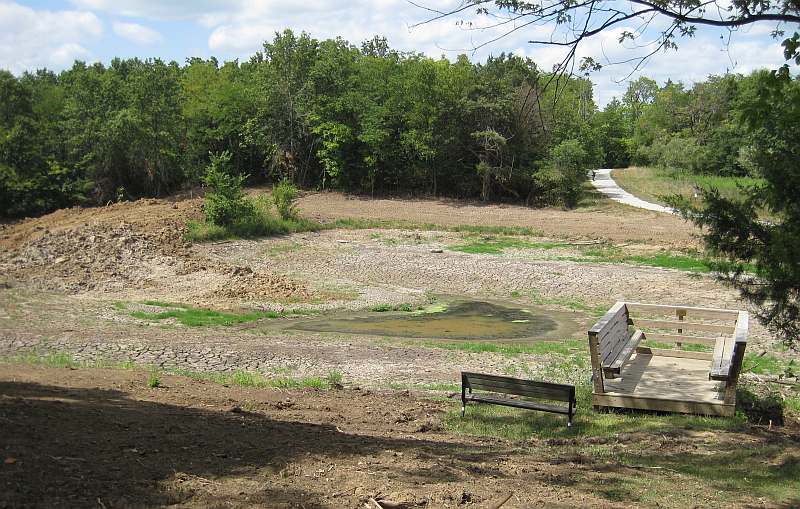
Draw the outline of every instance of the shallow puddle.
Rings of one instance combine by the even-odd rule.
[[[319,332],[334,332],[411,338],[477,340],[508,340],[564,338],[574,331],[577,325],[574,320],[566,319],[563,314],[542,309],[524,309],[508,307],[488,302],[474,301],[458,301],[449,304],[443,311],[434,313],[408,312],[375,313],[365,316],[306,321],[292,325],[291,329]]]

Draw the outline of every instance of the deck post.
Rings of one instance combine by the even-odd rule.
[[[677,309],[676,312],[677,319],[680,321],[684,321],[687,313],[688,312],[684,309]],[[679,350],[682,346],[682,342],[676,341],[676,345]],[[678,327],[677,331],[678,335],[683,334],[683,329]]]
[[[592,369],[592,376],[594,392],[600,394],[604,393],[604,387],[601,362],[599,352],[599,344],[598,333],[593,331],[588,331],[588,337],[589,345]]]

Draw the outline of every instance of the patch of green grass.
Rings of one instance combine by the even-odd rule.
[[[793,359],[787,361],[770,354],[758,354],[746,353],[742,369],[743,372],[750,372],[755,374],[768,375],[784,375],[789,373],[796,374],[798,367],[797,361]]]
[[[389,304],[379,304],[370,308],[370,311],[375,312],[387,312],[392,311],[393,307],[393,305]]]
[[[148,373],[147,386],[150,388],[157,388],[161,386],[161,382],[157,372],[153,372]]]
[[[446,226],[429,223],[417,223],[408,221],[392,220],[383,220],[356,218],[343,218],[321,225],[325,229],[390,229],[457,232],[458,233],[502,235],[511,236],[541,236],[543,231],[527,227],[513,226],[471,225]]]
[[[450,250],[460,252],[475,254],[501,254],[507,249],[541,249],[548,250],[560,247],[565,247],[569,244],[552,242],[533,242],[515,238],[492,238],[490,239],[473,239],[468,242],[449,247]]]
[[[517,238],[490,238],[488,239],[473,239],[461,244],[450,246],[449,250],[474,254],[486,254],[499,255],[508,249],[527,249],[550,250],[561,248],[570,248],[580,250],[580,255],[562,256],[555,256],[555,260],[589,263],[623,263],[681,270],[690,272],[707,273],[713,269],[710,261],[701,255],[683,254],[677,254],[665,251],[644,255],[628,255],[621,248],[608,244],[588,246],[574,245],[563,242],[539,242],[529,241]]]
[[[746,445],[735,442],[693,451],[665,454],[652,450],[632,452],[621,451],[617,461],[634,467],[672,472],[684,480],[682,484],[701,483],[728,500],[742,499],[742,495],[770,500],[778,507],[793,507],[800,492],[800,458],[787,451],[783,445],[764,444]],[[649,499],[661,498],[662,504],[677,491],[666,482],[665,488],[648,494]]]
[[[695,256],[688,254],[678,254],[662,251],[654,254],[642,255],[632,255],[626,254],[616,246],[606,246],[582,250],[581,256],[557,257],[556,260],[570,261],[584,263],[621,263],[666,268],[698,273],[709,273],[712,269],[711,261],[699,255]]]
[[[270,311],[251,311],[240,313],[223,312],[214,310],[195,308],[186,305],[156,301],[145,301],[144,304],[165,308],[165,311],[152,313],[141,311],[130,312],[130,316],[139,319],[153,321],[158,321],[173,318],[183,325],[191,327],[216,326],[228,326],[236,324],[249,322],[261,319],[273,319],[285,317],[291,315],[305,315],[310,313],[302,310],[296,310],[286,313],[282,313]]]
[[[326,377],[326,381],[327,385],[333,387],[341,385],[343,380],[343,376],[342,372],[336,369],[334,369],[329,371]]]
[[[695,188],[717,188],[722,196],[733,199],[740,199],[742,195],[738,185],[750,186],[760,184],[763,180],[744,177],[729,177],[693,174],[689,172],[645,167],[633,167],[622,170],[615,170],[612,175],[618,185],[630,193],[646,201],[667,205],[665,197],[676,194],[681,195],[691,200],[693,204],[700,205],[700,198],[694,198]],[[767,216],[767,211],[759,211],[759,214]]]
[[[133,369],[135,366],[131,360],[126,360],[120,361],[103,358],[98,358],[92,361],[82,361],[75,358],[73,354],[67,352],[49,349],[42,349],[26,351],[6,356],[0,356],[0,362],[11,364],[20,364],[56,368],[69,368],[73,369],[84,368],[119,369]]]
[[[224,372],[202,372],[180,369],[172,369],[165,372],[175,375],[183,376],[197,380],[203,380],[226,386],[234,386],[260,388],[275,388],[282,389],[305,388],[327,389],[331,387],[326,381],[319,377],[313,377],[295,378],[287,376],[273,377],[266,377],[261,373],[239,370],[230,373]]]
[[[388,383],[388,387],[394,390],[409,390],[426,391],[449,392],[460,392],[460,385],[451,383],[416,383],[416,384],[396,382]]]
[[[407,303],[395,304],[397,305],[387,304],[379,304],[371,307],[370,311],[379,313],[392,311],[414,313],[429,313],[440,312],[446,310],[446,306],[440,305],[417,306]],[[442,311],[439,311],[440,307]]]
[[[581,299],[573,297],[544,297],[534,290],[528,291],[511,291],[511,298],[519,298],[526,297],[530,299],[533,304],[540,305],[558,305],[576,311],[584,312],[592,316],[598,317],[604,315],[610,306],[605,304],[593,305],[587,303]]]
[[[514,440],[526,440],[533,437],[542,438],[571,437],[617,437],[620,433],[651,432],[655,433],[679,430],[736,430],[744,427],[745,419],[742,415],[729,418],[710,417],[675,414],[657,414],[632,411],[607,412],[596,412],[592,410],[591,397],[591,388],[587,385],[580,385],[575,388],[578,402],[578,411],[574,419],[572,428],[566,427],[566,417],[562,415],[484,404],[468,404],[465,417],[460,418],[460,402],[454,404],[444,417],[443,422],[450,431],[457,434],[499,437]]]
[[[77,368],[82,367],[83,362],[77,361],[70,353],[55,351],[26,351],[2,357],[3,362],[11,364],[21,364],[57,368]]]
[[[705,259],[698,258],[689,256],[677,255],[666,253],[660,253],[653,255],[634,255],[625,257],[625,262],[636,264],[657,267],[668,268],[692,272],[706,273],[711,271],[711,268]]]

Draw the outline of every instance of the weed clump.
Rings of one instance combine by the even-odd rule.
[[[296,210],[296,200],[299,195],[299,191],[297,187],[285,179],[278,184],[273,186],[272,193],[273,202],[281,219],[286,220],[295,219],[297,215]]]
[[[211,162],[202,181],[207,189],[204,206],[204,214],[207,222],[220,227],[231,226],[245,218],[251,217],[255,211],[252,203],[248,201],[242,186],[248,175],[231,175],[230,170],[230,162],[231,156],[230,152],[226,151],[219,154],[211,154]]]
[[[234,175],[230,173],[230,153],[226,151],[218,155],[212,155],[203,182],[207,189],[203,207],[205,222],[189,222],[186,236],[187,240],[200,242],[236,238],[249,238],[308,231],[317,231],[323,227],[317,222],[301,218],[296,215],[295,203],[300,191],[286,180],[273,187],[273,199],[263,196],[252,198],[248,197],[243,188],[247,175]],[[273,204],[277,210],[277,216],[272,209]]]

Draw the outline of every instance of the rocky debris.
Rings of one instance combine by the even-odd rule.
[[[289,298],[305,300],[311,297],[311,293],[305,285],[282,276],[255,272],[248,268],[235,268],[229,272],[229,277],[212,293],[216,296],[224,298],[261,301],[274,298],[285,299]]]
[[[189,255],[189,246],[183,242],[180,231],[173,225],[152,233],[137,232],[129,223],[122,222],[115,226],[93,225],[53,232],[46,231],[14,248],[0,252],[0,269],[13,278],[30,282],[41,288],[76,293],[124,284],[139,288],[152,284],[152,266],[176,264],[174,258]]]
[[[194,293],[247,301],[285,299],[304,300],[312,295],[304,284],[267,271],[254,272],[251,268],[232,265],[223,260],[212,260],[192,249],[192,245],[184,240],[185,222],[167,216],[161,218],[160,224],[120,221],[117,214],[114,223],[99,221],[63,224],[56,221],[27,225],[23,232],[0,239],[9,247],[0,251],[0,273],[10,280],[22,281],[36,288],[75,294],[90,292],[122,292],[137,289],[173,288],[176,284],[176,278],[202,275],[203,283]],[[134,203],[129,208],[155,206],[160,201]],[[163,209],[173,212],[174,206]],[[111,208],[124,209],[119,204]],[[46,217],[34,221],[44,222]]]

